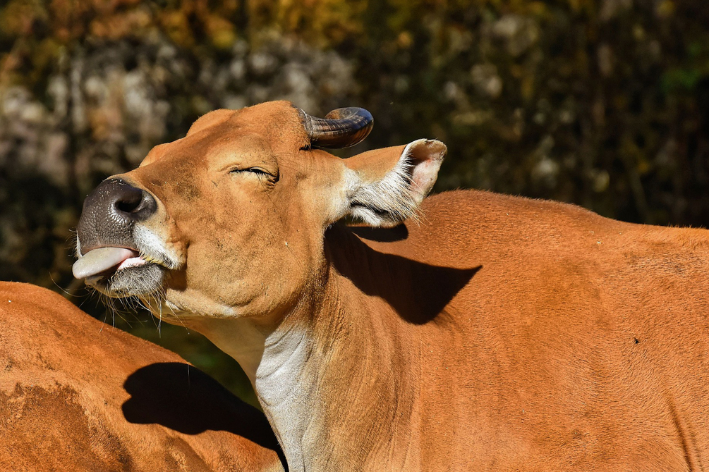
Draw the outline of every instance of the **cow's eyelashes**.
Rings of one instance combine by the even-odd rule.
[[[229,172],[233,174],[242,173],[249,173],[254,175],[260,180],[266,179],[270,182],[274,182],[278,180],[272,173],[262,168],[258,167],[247,167],[243,168],[235,168],[229,171]]]
[[[265,177],[270,176],[272,176],[269,172],[261,168],[257,167],[250,167],[246,168],[238,168],[230,170],[230,173],[244,173],[246,172],[253,173],[257,175]]]

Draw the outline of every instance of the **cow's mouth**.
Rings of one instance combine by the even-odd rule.
[[[103,293],[112,297],[138,296],[154,293],[161,288],[167,269],[160,261],[156,259],[132,249],[116,247],[102,247],[91,250],[77,260],[72,269],[75,277],[79,279],[84,279],[87,285],[94,287]]]

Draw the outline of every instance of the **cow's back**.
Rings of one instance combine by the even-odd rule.
[[[610,220],[574,206],[473,191],[443,193],[425,200],[421,221],[388,232],[357,231],[372,250],[416,262],[407,270],[436,275],[409,282],[406,296],[416,300],[406,310],[421,313],[403,327],[421,342],[422,423],[427,434],[422,440],[430,466],[453,459],[453,468],[480,469],[666,469],[709,468],[709,231],[634,225]],[[421,312],[421,307],[440,308],[436,314]]]
[[[262,414],[233,396],[209,377],[187,364],[175,354],[94,320],[58,295],[50,291],[26,284],[0,283],[0,468],[7,470],[248,470],[281,469],[275,438]]]

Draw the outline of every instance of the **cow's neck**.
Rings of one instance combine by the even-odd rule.
[[[349,279],[331,267],[329,274],[315,291],[323,296],[304,299],[276,328],[265,328],[247,320],[205,320],[196,328],[238,361],[251,380],[263,408],[281,442],[291,469],[360,469],[369,464],[386,464],[415,469],[417,440],[413,434],[418,413],[412,411],[417,390],[418,344],[411,343],[405,326],[386,304],[356,288]],[[406,444],[392,442],[396,432],[412,431],[412,435],[398,435]]]

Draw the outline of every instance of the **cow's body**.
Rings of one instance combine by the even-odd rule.
[[[334,230],[328,238],[342,289],[338,292],[349,295],[338,332],[314,336],[316,340],[336,340],[337,363],[331,362],[325,348],[320,366],[331,366],[331,396],[322,402],[331,408],[332,418],[349,420],[329,423],[334,445],[351,445],[359,440],[352,425],[376,415],[379,405],[398,406],[398,410],[378,413],[390,417],[377,425],[385,436],[400,439],[398,447],[379,452],[373,439],[360,439],[375,458],[393,456],[397,468],[528,470],[709,469],[709,231],[632,225],[606,219],[577,207],[478,192],[454,192],[426,199],[422,225],[407,223],[408,237],[397,241],[360,243],[346,230]],[[400,229],[377,237],[391,240],[405,233]],[[369,391],[351,373],[360,373]],[[338,379],[337,371],[350,374]]]
[[[0,469],[27,471],[156,471],[175,470],[198,471],[215,470],[244,471],[281,469],[274,439],[263,416],[256,410],[240,401],[215,382],[174,354],[95,320],[55,293],[28,284],[0,283]]]
[[[473,191],[458,191],[427,198],[420,225],[411,221],[392,229],[353,228],[336,225],[326,233],[326,250],[333,268],[322,300],[285,323],[271,339],[279,342],[263,354],[275,360],[275,374],[264,368],[253,373],[262,402],[279,432],[288,458],[301,458],[304,469],[390,469],[521,470],[671,470],[709,467],[709,231],[633,225],[607,219],[574,206]],[[197,327],[239,360],[245,355],[224,322],[194,321]]]
[[[87,199],[79,230],[80,256],[74,273],[110,296],[164,294],[163,316],[178,315],[179,321],[202,333],[239,362],[250,377],[292,469],[536,470],[709,468],[709,277],[709,231],[638,226],[612,221],[573,206],[471,191],[445,193],[423,201],[417,224],[415,211],[432,186],[446,148],[440,142],[419,140],[405,146],[369,151],[344,161],[312,147],[312,121],[286,103],[269,103],[238,111],[218,111],[199,120],[184,139],[155,148],[137,170],[106,181]],[[378,228],[348,227],[336,222],[343,216],[357,217]],[[346,136],[347,125],[331,127]]]

